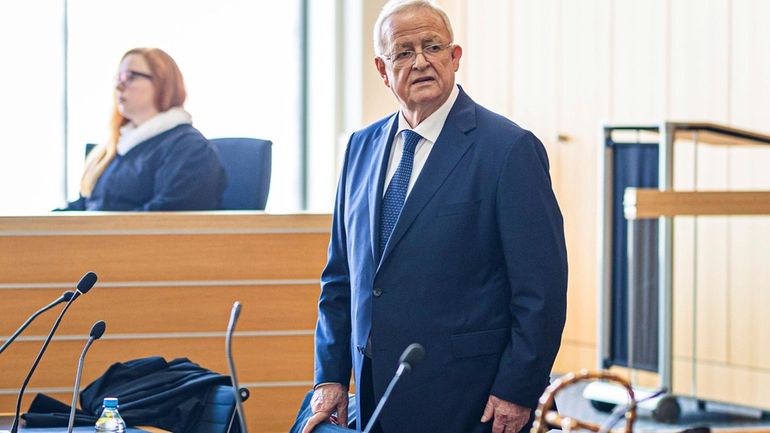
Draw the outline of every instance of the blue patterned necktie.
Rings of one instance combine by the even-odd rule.
[[[415,147],[422,137],[416,132],[409,130],[404,130],[404,147],[402,156],[396,171],[389,184],[382,200],[381,218],[380,225],[380,258],[382,256],[388,241],[397,222],[405,201],[410,180],[413,166]]]

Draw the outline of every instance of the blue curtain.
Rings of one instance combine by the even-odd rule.
[[[610,359],[605,360],[605,366],[617,365],[657,371],[658,311],[658,220],[638,220],[634,222],[634,262],[630,270],[628,260],[628,225],[623,213],[623,195],[626,187],[658,188],[658,143],[608,143],[613,147],[612,244],[611,330]],[[633,341],[633,359],[629,359],[629,336]],[[634,312],[629,311],[628,305],[631,295],[634,302]],[[635,278],[629,288],[629,274]]]

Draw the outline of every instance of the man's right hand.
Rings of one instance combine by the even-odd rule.
[[[335,383],[321,384],[315,389],[310,404],[313,414],[308,420],[302,432],[303,433],[309,433],[319,424],[325,421],[331,422],[347,428],[348,392],[347,388],[340,384]],[[336,419],[332,417],[335,410],[337,414]]]

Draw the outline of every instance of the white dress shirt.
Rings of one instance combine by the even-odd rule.
[[[391,150],[383,192],[383,196],[398,167],[403,153],[404,141],[402,131],[411,129],[423,137],[416,146],[412,171],[407,191],[407,198],[410,193],[431,151],[443,128],[449,113],[459,94],[459,88],[455,85],[447,100],[432,114],[412,129],[400,110],[398,118],[398,129]]]

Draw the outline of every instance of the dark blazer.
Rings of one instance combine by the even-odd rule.
[[[180,433],[193,431],[200,420],[209,390],[218,385],[231,385],[230,378],[203,368],[185,358],[178,358],[168,362],[160,357],[148,357],[114,364],[100,377],[86,387],[80,394],[80,404],[83,409],[77,411],[75,425],[94,425],[102,411],[102,405],[104,397],[117,397],[119,401],[119,412],[128,426],[137,425],[153,426],[166,430]],[[28,427],[68,426],[70,406],[39,393],[33,401],[29,410],[24,416]]]
[[[183,124],[148,139],[134,147],[124,155],[116,155],[99,178],[90,197],[81,197],[68,205],[67,210],[112,211],[176,211],[221,209],[223,193],[227,182],[223,167],[216,151],[205,137],[190,124]]]
[[[402,351],[412,342],[420,342],[427,352],[422,362],[398,384],[380,418],[384,431],[401,433],[420,432],[464,433],[489,431],[491,425],[479,422],[489,394],[533,409],[547,382],[560,342],[566,311],[567,261],[562,218],[550,183],[548,159],[542,143],[530,132],[475,103],[461,89],[434,147],[408,198],[382,257],[378,257],[378,238],[383,187],[390,150],[397,127],[397,113],[351,135],[338,188],[327,264],[322,274],[316,340],[315,383],[332,382],[348,384],[352,367],[358,384],[365,348],[370,335],[375,399],[379,399],[395,371]]]

